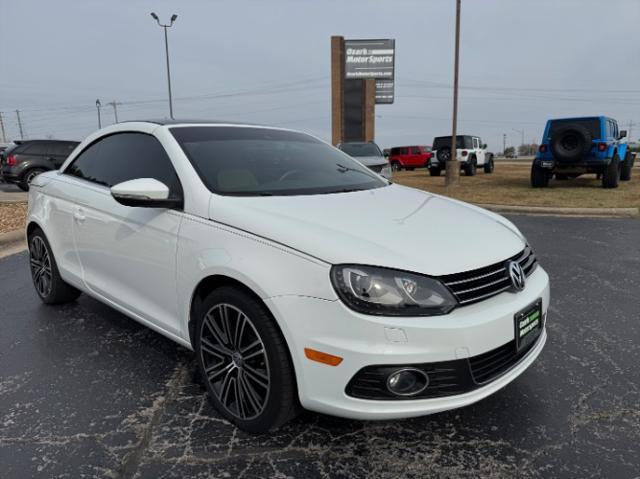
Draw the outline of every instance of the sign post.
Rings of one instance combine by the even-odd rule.
[[[331,75],[332,97],[332,141],[334,145],[347,141],[373,141],[375,132],[375,104],[393,104],[394,97],[395,40],[390,39],[372,40],[346,40],[338,35],[331,38]]]

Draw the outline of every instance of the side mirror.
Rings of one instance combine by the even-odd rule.
[[[182,206],[182,199],[169,199],[169,188],[161,182],[152,178],[141,178],[123,182],[113,186],[110,190],[112,197],[121,204],[132,207],[161,208],[174,208]]]
[[[487,144],[486,143],[482,145],[482,149],[487,149]]]
[[[627,137],[627,131],[625,130],[620,130],[619,134],[619,138],[617,139],[621,139]]]

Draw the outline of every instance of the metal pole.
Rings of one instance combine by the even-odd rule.
[[[18,126],[19,126],[20,138],[23,139],[24,139],[24,133],[21,119],[19,110],[15,110],[17,118]]]
[[[456,16],[455,39],[454,75],[453,107],[452,130],[451,156],[446,165],[446,169],[445,186],[450,187],[459,185],[460,168],[457,159],[457,122],[458,100],[459,68],[459,48],[461,0],[456,0]]]
[[[503,156],[504,156],[506,148],[506,144],[507,134],[503,134]]]
[[[4,124],[3,119],[2,112],[0,112],[0,128],[2,136],[2,141],[5,142],[6,142],[6,138]]]
[[[168,88],[169,102],[170,118],[172,119],[174,118],[173,114],[172,95],[171,85],[170,66],[169,57],[168,40],[168,36],[167,32],[168,26],[163,26],[164,30],[165,44],[166,58],[167,76]]]
[[[96,99],[96,104],[98,119],[98,128],[101,129],[101,113],[100,108],[101,110],[101,104],[99,99]]]

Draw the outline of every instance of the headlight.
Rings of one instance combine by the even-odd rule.
[[[407,272],[377,267],[354,265],[338,265],[331,268],[331,281],[341,300],[350,308],[361,313],[373,315],[406,316],[430,316],[447,314],[457,305],[456,301],[446,287],[440,281],[424,276]]]
[[[380,175],[388,179],[390,179],[392,176],[392,170],[390,165],[386,165],[381,169],[380,174]]]

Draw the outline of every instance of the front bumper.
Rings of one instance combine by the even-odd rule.
[[[514,314],[541,297],[543,314],[547,313],[549,302],[549,281],[546,273],[539,265],[528,279],[526,288],[518,293],[505,292],[484,301],[457,309],[444,316],[410,318],[404,317],[373,317],[351,311],[341,301],[295,296],[280,296],[267,299],[266,303],[280,324],[290,349],[297,378],[300,401],[305,408],[324,413],[356,419],[384,419],[419,416],[464,406],[485,398],[506,385],[528,368],[544,347],[547,335],[544,329],[534,347],[511,368],[495,379],[467,393],[438,398],[403,400],[372,400],[355,398],[345,393],[347,385],[357,372],[366,366],[439,362],[468,358],[488,352],[514,339]],[[305,358],[304,348],[310,348],[343,357],[342,363],[334,368]]]

